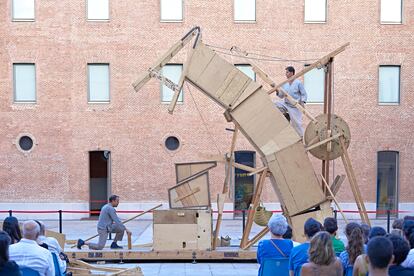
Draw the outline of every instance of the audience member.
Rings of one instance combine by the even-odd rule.
[[[369,234],[371,230],[371,226],[367,224],[363,223],[359,226],[361,226],[364,238],[364,243],[367,244],[369,239]]]
[[[385,236],[387,233],[385,229],[381,227],[377,226],[373,227],[372,227],[369,234],[369,240],[375,237],[380,236]]]
[[[313,218],[309,218],[304,225],[304,231],[307,241],[304,243],[293,248],[290,255],[289,264],[290,275],[299,276],[303,264],[308,262],[308,252],[310,245],[309,241],[313,236],[321,230],[321,224]]]
[[[11,244],[13,244],[19,242],[22,237],[18,221],[16,217],[10,216],[8,218],[7,216],[3,223],[3,231],[7,232],[11,239]]]
[[[329,217],[324,220],[324,230],[328,232],[331,236],[333,247],[336,254],[338,254],[345,250],[345,246],[343,242],[339,239],[336,238],[338,228],[337,221],[336,219],[332,217]]]
[[[364,253],[364,238],[361,226],[356,223],[352,222],[346,225],[345,232],[348,242],[347,247],[346,245],[346,250],[341,253],[339,259],[340,257],[344,271],[344,275],[352,275],[353,267],[356,259],[360,255]]]
[[[294,247],[300,245],[300,243],[295,241],[292,239],[293,237],[292,229],[289,224],[288,227],[284,235],[283,233],[283,239],[285,239],[292,240],[293,244]]]
[[[290,254],[293,247],[293,243],[291,240],[283,239],[283,235],[286,231],[288,226],[286,218],[282,215],[278,214],[273,214],[268,223],[268,227],[271,233],[271,240],[263,240],[259,242],[257,252],[257,260],[260,265],[262,265],[265,259],[274,258],[289,258]]]
[[[11,242],[11,239],[9,235],[4,231],[0,231],[0,276],[20,276],[21,274],[18,266],[14,261],[10,261],[9,258],[9,246]]]
[[[404,267],[413,268],[414,268],[414,232],[410,232],[412,233],[408,233],[408,238],[406,235],[405,237],[408,241],[411,249],[410,250],[406,258],[401,265]]]
[[[394,257],[392,265],[389,268],[389,275],[392,276],[413,276],[414,274],[414,269],[412,268],[403,267],[401,264],[406,258],[410,249],[408,242],[402,237],[401,236],[389,235],[388,237],[391,242],[392,242],[393,246],[393,255]]]
[[[62,260],[61,256],[62,256],[63,251],[56,238],[52,237],[46,237],[45,234],[45,227],[44,223],[41,222],[36,220],[36,223],[38,223],[40,230],[39,236],[37,240],[38,244],[45,244],[47,245],[47,249],[53,254],[55,254],[58,258],[59,266],[62,273],[66,271],[66,261]]]
[[[393,262],[393,247],[392,242],[388,239],[382,236],[376,236],[371,239],[368,243],[367,248],[367,255],[366,259],[368,263],[369,271],[369,276],[388,276],[388,269],[389,265]]]
[[[54,276],[55,272],[53,260],[51,253],[47,250],[39,246],[36,241],[39,236],[40,228],[38,224],[35,221],[31,220],[27,221],[23,224],[23,238],[17,243],[10,246],[10,259],[16,262],[20,266],[26,266],[31,268],[37,271],[42,275],[49,276]]]
[[[310,247],[308,252],[309,256],[309,263],[303,264],[300,276],[311,276],[315,275],[322,276],[342,276],[343,270],[341,263],[336,257],[333,247],[331,233],[323,231],[321,231],[312,238],[310,242]]]
[[[392,229],[398,229],[402,230],[403,228],[403,224],[404,220],[402,219],[395,219],[392,224]]]

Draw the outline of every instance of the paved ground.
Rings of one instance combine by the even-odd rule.
[[[182,275],[193,275],[202,276],[207,275],[211,276],[228,275],[257,275],[258,268],[258,264],[254,263],[202,263],[192,264],[191,262],[171,263],[139,263],[132,263],[123,264],[115,263],[106,263],[105,266],[130,267],[136,265],[140,266],[145,276],[160,276],[165,275],[169,276]],[[64,221],[62,227],[67,239],[87,238],[96,234],[96,220],[82,220],[80,221]],[[133,233],[133,245],[152,243],[152,221],[148,220],[133,221],[128,223],[128,227]],[[231,245],[236,247],[240,241],[242,233],[242,220],[224,220],[221,229],[221,235],[228,235],[232,238]],[[58,221],[45,221],[47,228],[51,230],[58,231],[60,227]],[[345,224],[343,220],[339,220],[339,228],[338,235],[346,242],[344,231]],[[381,226],[386,228],[387,224],[386,220],[373,220],[372,224],[376,226]],[[261,227],[254,225],[252,229],[251,237],[260,231]],[[125,238],[121,245],[126,246]],[[268,234],[265,238],[269,238]]]

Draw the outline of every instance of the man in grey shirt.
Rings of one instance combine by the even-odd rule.
[[[277,94],[280,98],[284,98],[284,101],[278,101],[274,104],[284,113],[288,112],[292,127],[296,130],[300,137],[303,137],[304,132],[302,124],[302,112],[297,108],[289,102],[289,101],[284,95],[284,93],[278,91]],[[282,87],[288,94],[298,101],[300,105],[304,106],[306,102],[307,98],[307,94],[303,85],[300,80],[296,79],[291,82],[285,83]],[[295,71],[294,67],[289,66],[285,68],[286,72],[286,76],[288,79],[294,75]]]
[[[98,243],[85,242],[80,238],[77,243],[77,248],[80,249],[83,245],[87,245],[90,249],[101,250],[105,247],[106,240],[109,233],[116,233],[115,237],[110,247],[112,249],[122,249],[122,247],[117,245],[117,241],[121,241],[123,237],[125,230],[128,234],[132,234],[131,233],[120,220],[116,213],[115,207],[119,206],[119,196],[115,195],[109,196],[109,203],[103,206],[100,213],[99,220],[97,226],[97,230],[99,235],[99,239]]]

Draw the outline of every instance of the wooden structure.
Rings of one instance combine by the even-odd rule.
[[[199,40],[200,30],[197,26],[173,46],[132,84],[137,92],[152,76],[158,79],[175,92],[168,111],[172,114],[184,81],[188,81],[222,107],[225,111],[224,115],[226,120],[234,123],[235,129],[228,157],[224,160],[229,164],[222,192],[218,197],[218,218],[215,231],[216,237],[219,233],[224,204],[228,191],[230,170],[232,166],[243,169],[251,173],[259,175],[251,209],[248,216],[246,228],[241,243],[241,248],[248,248],[267,233],[268,229],[264,229],[249,242],[249,236],[253,221],[254,213],[259,202],[265,179],[269,178],[282,206],[284,213],[290,221],[296,239],[302,240],[303,224],[307,218],[312,217],[322,220],[325,216],[332,216],[331,203],[335,193],[328,194],[324,183],[315,172],[307,154],[308,149],[311,153],[322,149],[327,152],[323,160],[323,179],[329,180],[329,160],[339,156],[343,158],[345,167],[363,220],[369,223],[347,152],[349,140],[345,129],[340,130],[332,118],[336,118],[330,112],[331,95],[327,91],[331,89],[332,71],[328,71],[326,98],[326,123],[321,123],[286,93],[287,99],[311,119],[318,134],[312,136],[312,131],[307,131],[310,137],[305,147],[301,139],[285,118],[275,107],[268,95],[278,90],[283,92],[282,85],[317,67],[332,66],[333,58],[344,50],[350,44],[346,44],[332,52],[281,84],[275,85],[265,73],[253,64],[253,70],[269,84],[274,87],[267,92],[262,86],[251,79],[204,44]],[[252,168],[235,163],[232,159],[238,132],[242,133],[250,142],[259,154],[264,166],[259,169]],[[195,36],[197,36],[193,45],[183,66],[183,72],[177,85],[163,76],[159,70]],[[337,180],[335,190],[337,191],[341,182]],[[213,250],[216,246],[216,238],[213,238]],[[339,143],[339,148],[334,145]]]

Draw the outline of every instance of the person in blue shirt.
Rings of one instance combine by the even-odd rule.
[[[406,258],[409,252],[410,248],[409,244],[405,239],[400,236],[392,235],[391,235],[387,238],[392,242],[393,246],[393,255],[394,257],[393,262],[389,268],[389,275],[392,276],[410,276],[414,275],[414,269],[412,268],[403,267],[401,264]]]
[[[270,231],[271,235],[271,240],[263,240],[259,242],[257,252],[257,262],[261,265],[263,264],[263,260],[269,258],[289,258],[293,245],[292,240],[283,239],[283,234],[287,231],[288,225],[286,218],[280,214],[273,214],[268,223],[268,227]]]
[[[308,253],[310,242],[309,242],[312,237],[321,230],[321,223],[310,217],[304,224],[304,231],[307,241],[304,243],[293,248],[290,255],[289,264],[289,272],[291,276],[300,276],[300,272],[303,264],[307,263],[309,258]]]

